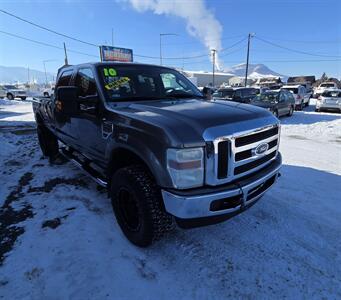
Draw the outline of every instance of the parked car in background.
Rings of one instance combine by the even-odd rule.
[[[257,90],[254,88],[247,88],[243,87],[241,88],[222,88],[217,90],[213,95],[213,99],[227,100],[236,102],[245,103],[250,103],[257,95]]]
[[[54,94],[55,87],[51,87],[49,88],[45,88],[43,91],[43,96],[45,97],[49,97]]]
[[[316,89],[315,87],[314,94],[314,98],[317,98],[324,93],[324,91],[332,89],[337,89],[338,87],[336,83],[331,81],[329,82],[322,82]]]
[[[23,100],[25,100],[27,96],[26,92],[24,89],[20,89],[13,85],[4,85],[2,86],[5,91],[6,96],[9,100],[13,100],[15,98],[19,98]]]
[[[295,109],[298,110],[303,110],[304,107],[309,105],[310,95],[306,93],[306,90],[304,86],[300,85],[286,85],[282,87],[281,90],[285,90],[291,92],[294,97],[295,101]]]
[[[258,95],[250,104],[261,107],[266,109],[273,113],[277,117],[285,115],[292,116],[295,108],[295,100],[293,95],[291,92],[284,90],[279,91],[268,91]]]
[[[0,99],[2,99],[6,97],[6,91],[4,87],[2,86],[0,86]]]
[[[324,110],[329,110],[341,112],[341,89],[334,89],[332,90],[328,90],[324,91],[322,95],[317,98],[315,111],[318,112]]]

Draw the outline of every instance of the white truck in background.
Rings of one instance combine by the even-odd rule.
[[[327,90],[334,89],[338,89],[338,87],[336,83],[332,81],[328,82],[322,82],[316,89],[315,87],[314,94],[314,98],[318,98],[320,96]]]

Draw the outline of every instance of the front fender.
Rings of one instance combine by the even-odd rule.
[[[115,141],[113,138],[108,144],[106,150],[106,160],[110,162],[111,160],[120,159],[119,157],[114,157],[116,150],[120,150],[124,149],[133,153],[143,161],[148,168],[152,174],[156,182],[160,187],[165,188],[172,188],[172,182],[167,170],[166,165],[166,151],[156,140],[153,145],[153,149],[147,146],[150,143],[146,143],[146,141],[140,138],[139,139],[133,136],[129,136],[128,141],[119,141]]]

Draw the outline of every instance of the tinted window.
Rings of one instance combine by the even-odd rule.
[[[222,89],[224,90],[219,90],[215,93],[212,95],[216,97],[228,98],[232,98],[232,97],[234,93],[234,91],[232,90]]]
[[[280,102],[285,102],[287,100],[286,93],[281,93],[280,96]]]
[[[57,86],[68,86],[73,72],[73,70],[68,70],[63,72],[62,72],[61,76],[60,76],[58,81]]]
[[[256,96],[256,90],[254,89],[243,89],[242,92],[242,96],[245,97],[252,97]]]
[[[298,92],[298,88],[283,88],[283,90],[285,90],[293,92],[295,94],[299,93]]]
[[[97,89],[96,84],[92,70],[88,68],[83,68],[78,71],[76,78],[76,85],[79,89],[79,96],[85,97],[88,96],[92,96],[97,94]]]
[[[337,98],[341,98],[341,92],[337,91],[327,91],[323,93],[322,96],[325,97]]]
[[[334,87],[335,85],[331,83],[327,83],[329,84],[321,84],[320,87]]]
[[[262,101],[269,102],[273,102],[278,100],[279,94],[277,93],[264,93],[260,95],[260,100]]]
[[[4,87],[7,89],[16,89],[16,87],[12,85],[5,85]]]

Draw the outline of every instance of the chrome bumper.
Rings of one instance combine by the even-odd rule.
[[[194,195],[184,193],[178,194],[165,190],[161,190],[166,211],[177,218],[184,219],[188,219],[201,218],[213,216],[233,214],[246,208],[260,198],[277,180],[282,161],[280,153],[278,153],[277,158],[270,164],[262,170],[258,172],[254,175],[248,178],[229,185],[226,189],[222,191],[218,187],[219,191],[208,193],[203,188],[203,193],[200,195],[200,188]],[[225,199],[228,204],[229,198],[235,199],[240,195],[240,204],[232,208],[223,209],[216,211],[211,210],[212,201]],[[269,180],[271,180],[271,184],[267,187]],[[264,187],[266,183],[266,188]]]

